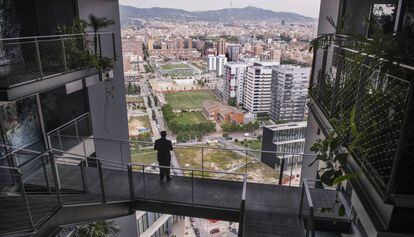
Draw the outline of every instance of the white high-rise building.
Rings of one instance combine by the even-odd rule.
[[[274,66],[272,72],[272,84],[271,88],[272,92],[272,100],[270,114],[271,119],[276,122],[295,122],[304,120],[305,111],[308,88],[308,80],[310,72],[310,68],[291,65],[281,65],[277,66]]]
[[[254,66],[248,67],[245,78],[244,99],[244,108],[248,110],[250,113],[262,115],[269,113],[271,105],[271,90],[272,70],[271,66],[262,65],[261,63],[255,63]]]
[[[227,62],[227,59],[225,55],[218,55],[216,58],[216,72],[217,76],[222,76],[224,73],[224,67]]]
[[[224,82],[224,95],[223,97],[225,102],[228,103],[230,99],[234,98],[237,105],[243,105],[244,94],[245,78],[246,71],[248,66],[252,66],[254,64],[242,62],[229,62],[225,65]]]
[[[212,54],[209,54],[207,57],[207,63],[208,71],[215,71],[216,69],[216,56]]]

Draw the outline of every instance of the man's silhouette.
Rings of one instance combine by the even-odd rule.
[[[161,138],[155,141],[154,146],[154,150],[157,150],[157,158],[160,166],[166,166],[170,167],[171,157],[171,153],[169,152],[173,150],[172,143],[171,141],[166,139],[167,134],[166,131],[161,131]],[[170,173],[170,169],[168,168],[160,168],[160,178],[161,182],[164,178],[165,175],[167,179],[167,181],[171,181]]]

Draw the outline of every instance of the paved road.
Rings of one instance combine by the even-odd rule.
[[[154,134],[154,138],[156,139],[160,138],[160,132],[166,130],[166,127],[164,119],[162,113],[160,112],[158,107],[149,108],[148,101],[148,96],[150,100],[152,105],[155,105],[154,99],[152,95],[152,92],[148,85],[148,82],[145,80],[141,83],[142,89],[145,92],[147,96],[144,96],[144,101],[151,124],[152,129],[153,128]],[[174,152],[172,152],[171,166],[176,168],[180,168],[179,163],[176,156]],[[171,171],[176,175],[183,175],[183,171],[174,169]],[[155,113],[156,121],[152,120],[152,115],[153,111]],[[155,127],[153,127],[153,124],[154,124]]]

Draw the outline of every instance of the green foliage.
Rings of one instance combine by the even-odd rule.
[[[127,86],[127,94],[131,94],[129,95],[135,94],[139,94],[141,93],[141,89],[139,85],[137,86],[136,84],[132,84],[130,81]]]
[[[233,98],[229,98],[228,103],[229,106],[237,106],[237,100],[234,96]]]
[[[114,20],[109,19],[105,17],[97,17],[91,14],[89,16],[89,22],[86,24],[89,26],[93,29],[94,32],[96,32],[103,28],[105,28],[111,25],[115,24]]]
[[[148,142],[152,142],[151,133],[152,132],[146,132],[139,134],[137,137],[133,138],[130,139],[136,141]]]
[[[215,131],[215,124],[209,121],[205,122],[191,123],[178,123],[176,119],[177,115],[173,111],[171,106],[169,104],[162,106],[162,112],[169,129],[175,134],[177,135],[177,142],[186,142],[193,139],[201,139],[204,134]]]
[[[79,225],[71,235],[71,237],[92,237],[90,236],[97,237],[109,237],[118,236],[118,235],[120,231],[120,227],[112,222],[100,221],[89,224]]]
[[[56,31],[60,34],[83,34],[85,31],[87,27],[87,23],[85,21],[78,18],[74,18],[71,26],[61,25],[57,26]]]
[[[344,121],[340,122],[336,121],[332,121],[335,127],[334,130],[330,131],[326,138],[317,140],[312,146],[310,150],[317,154],[314,161],[308,166],[311,166],[317,162],[321,162],[319,170],[321,182],[328,186],[340,185],[343,182],[357,177],[359,173],[346,173],[345,168],[347,163],[348,153],[342,151],[341,149],[347,144],[354,144],[348,147],[348,151],[353,152],[357,149],[361,135],[356,128],[355,121],[355,108],[351,110],[350,121]],[[341,204],[338,215],[344,215],[343,205]],[[337,199],[336,203],[340,203]]]

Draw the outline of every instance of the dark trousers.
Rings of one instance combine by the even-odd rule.
[[[168,181],[171,177],[170,176],[170,169],[168,168],[160,168],[160,180],[162,181],[166,175],[166,177]]]

